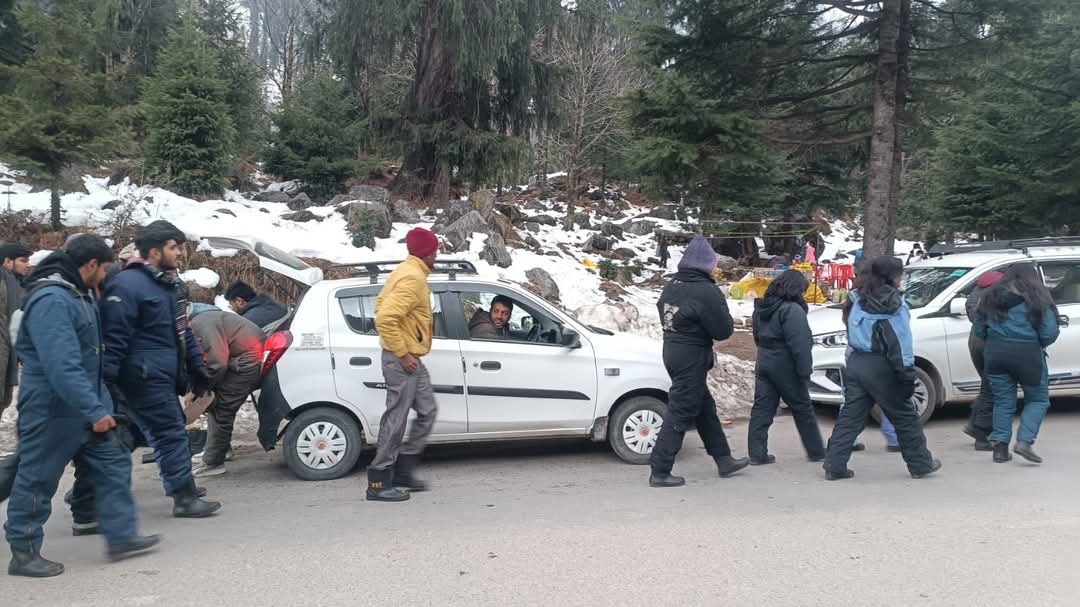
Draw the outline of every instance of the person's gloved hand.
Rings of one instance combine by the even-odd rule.
[[[205,368],[196,368],[191,371],[190,378],[191,391],[196,397],[200,397],[206,394],[210,391],[210,378]]]

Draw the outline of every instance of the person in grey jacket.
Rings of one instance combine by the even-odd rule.
[[[263,355],[263,333],[257,325],[243,317],[203,304],[194,304],[191,314],[192,331],[203,349],[205,362],[215,399],[208,411],[208,426],[207,439],[202,458],[202,466],[193,471],[196,477],[225,474],[225,457],[230,445],[236,416],[240,408],[248,397],[259,385]]]

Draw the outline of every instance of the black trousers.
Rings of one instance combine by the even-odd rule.
[[[825,446],[810,397],[806,379],[796,376],[794,365],[782,358],[790,358],[785,352],[774,355],[759,351],[756,374],[754,399],[748,429],[748,454],[753,459],[764,459],[768,454],[768,433],[782,398],[787,403],[791,411],[802,443],[808,457],[816,459],[825,456]]]
[[[980,388],[978,396],[972,404],[969,420],[971,426],[975,428],[976,433],[988,437],[992,430],[993,414],[993,396],[989,378],[985,371],[985,360],[984,356],[985,342],[972,332],[969,336],[968,344],[971,360],[980,377]]]
[[[713,353],[711,349],[677,344],[664,344],[664,362],[673,384],[669,393],[668,410],[651,456],[651,467],[655,473],[670,473],[683,442],[685,433],[695,425],[707,451],[713,457],[729,456],[731,452],[716,410],[716,404],[707,386],[707,375],[713,364]]]
[[[862,432],[869,420],[875,402],[894,425],[901,453],[910,473],[921,474],[929,472],[933,465],[933,458],[927,447],[926,438],[911,400],[901,397],[903,389],[887,359],[881,355],[855,352],[848,357],[846,368],[845,387],[845,402],[828,443],[824,469],[837,473],[845,472],[857,437]]]

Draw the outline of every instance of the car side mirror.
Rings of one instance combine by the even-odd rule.
[[[959,316],[961,317],[966,316],[966,310],[967,298],[959,297],[951,300],[949,307],[949,314],[952,316]]]
[[[563,346],[570,349],[578,349],[582,347],[580,335],[577,332],[570,329],[564,329],[562,335],[561,341]]]

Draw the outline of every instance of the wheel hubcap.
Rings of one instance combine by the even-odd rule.
[[[622,438],[627,447],[637,454],[650,454],[654,448],[658,434],[662,426],[663,418],[652,410],[640,410],[632,413],[627,419],[622,428]]]
[[[330,422],[315,422],[302,430],[296,442],[297,454],[304,465],[310,468],[320,470],[331,468],[341,462],[347,449],[347,440],[342,429]]]

